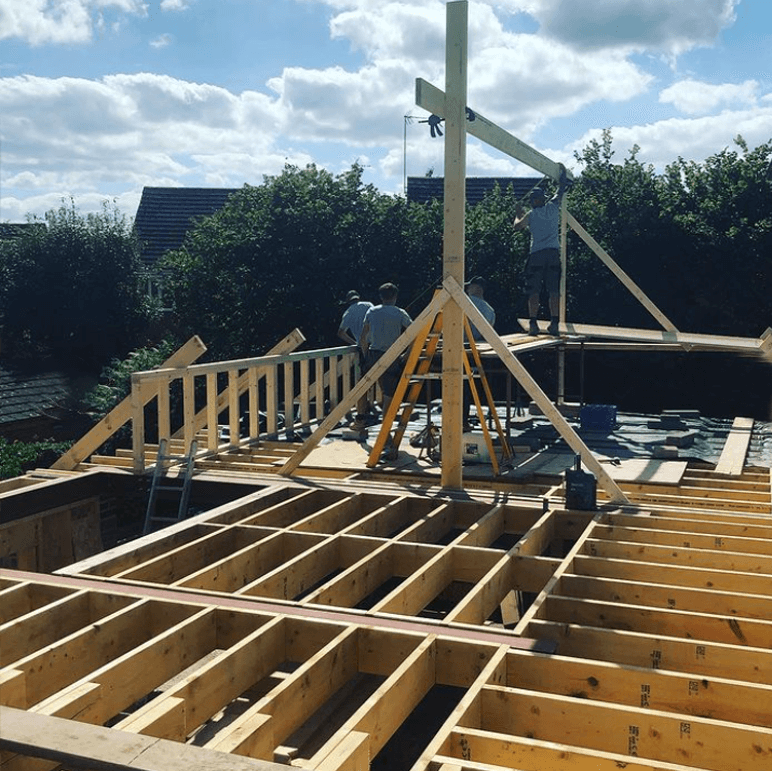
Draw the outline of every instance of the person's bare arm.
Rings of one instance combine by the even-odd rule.
[[[355,340],[353,336],[348,333],[348,330],[341,327],[338,331],[337,334],[338,337],[345,342],[350,345],[357,345],[357,341]]]
[[[366,355],[369,349],[369,339],[368,341],[370,327],[369,322],[365,322],[362,331],[359,342],[359,346],[363,354]]]
[[[515,218],[513,222],[513,228],[516,232],[528,226],[529,213],[525,212],[522,207],[518,205],[515,212]]]

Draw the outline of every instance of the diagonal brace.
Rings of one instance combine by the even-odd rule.
[[[629,505],[629,500],[604,468],[600,464],[586,445],[524,367],[512,353],[487,321],[469,299],[456,281],[449,277],[443,282],[443,286],[480,332],[505,365],[540,408],[572,450],[579,455],[587,468],[594,473],[599,483],[614,503]]]
[[[317,428],[279,470],[279,475],[290,476],[302,462],[359,399],[381,376],[387,369],[417,337],[430,321],[442,308],[450,297],[446,289],[441,289],[427,306],[378,361],[346,395]]]

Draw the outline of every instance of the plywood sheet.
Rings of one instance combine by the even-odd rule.
[[[687,467],[687,461],[660,460],[651,458],[639,458],[622,460],[617,463],[610,462],[605,463],[601,457],[601,461],[614,480],[624,482],[679,485]]]
[[[618,482],[679,485],[687,466],[687,461],[662,460],[650,458],[640,458],[619,460],[597,455],[599,461],[613,479]],[[566,469],[573,468],[575,457],[574,453],[542,452],[525,458],[517,464],[516,473],[563,475]]]

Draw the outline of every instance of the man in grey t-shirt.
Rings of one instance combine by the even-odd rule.
[[[541,287],[543,283],[548,293],[551,321],[547,331],[553,335],[558,335],[561,268],[559,249],[560,204],[566,187],[566,168],[560,163],[560,175],[557,193],[549,202],[545,202],[544,192],[539,187],[530,192],[531,210],[527,213],[518,205],[513,226],[516,231],[529,227],[531,234],[530,254],[526,266],[526,281],[525,292],[528,298],[529,326],[529,334],[536,336],[539,332],[537,320]]]
[[[337,334],[339,338],[348,344],[358,346],[366,314],[374,306],[370,302],[362,301],[359,294],[356,290],[350,290],[347,294],[345,302],[348,306],[342,317]],[[362,417],[363,421],[365,415],[373,411],[368,390],[357,402],[357,415]],[[364,372],[364,353],[359,349],[360,370]]]
[[[360,346],[365,355],[365,371],[369,370],[412,322],[407,312],[396,306],[398,288],[392,283],[385,283],[378,288],[381,304],[373,307],[366,314],[360,340]],[[382,410],[386,412],[393,396],[402,373],[402,365],[398,358],[386,371],[379,380],[383,393]]]

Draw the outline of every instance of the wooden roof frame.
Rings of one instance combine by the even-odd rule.
[[[445,120],[445,177],[443,259],[443,287],[422,313],[281,469],[282,474],[291,475],[312,450],[409,345],[438,313],[443,313],[442,434],[442,484],[449,489],[463,489],[462,456],[463,326],[465,315],[481,331],[485,340],[590,471],[615,502],[627,503],[626,497],[560,412],[463,292],[465,255],[464,248],[466,159],[466,135],[470,134],[555,180],[560,176],[561,166],[492,122],[480,113],[468,110],[466,96],[467,28],[468,0],[447,2],[446,87],[444,92],[419,77],[416,81],[416,104]],[[664,332],[641,330],[615,330],[611,337],[679,344],[688,350],[692,344],[718,344],[730,350],[752,350],[758,353],[772,351],[772,329],[759,339],[725,338],[703,335],[683,334],[567,210],[565,197],[562,202],[561,256],[563,265],[560,316],[560,333],[569,334],[577,332],[576,325],[566,323],[565,296],[566,230],[569,225],[662,327]],[[588,327],[583,334],[593,334]]]

